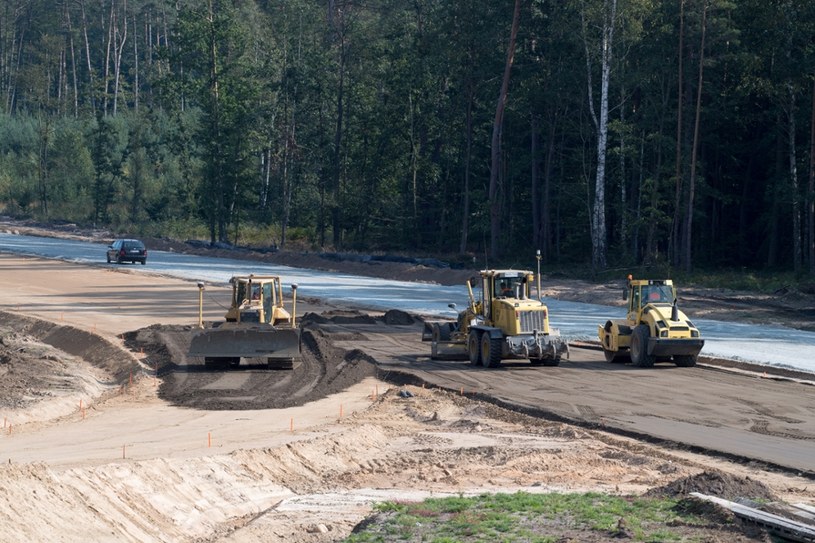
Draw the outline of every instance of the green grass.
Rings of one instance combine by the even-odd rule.
[[[610,537],[623,525],[634,541],[650,542],[663,541],[687,541],[680,527],[703,525],[705,520],[696,515],[683,512],[676,500],[668,499],[620,497],[594,493],[580,494],[532,494],[520,492],[512,494],[485,494],[472,498],[431,498],[419,503],[387,502],[376,506],[377,519],[344,541],[351,543],[395,542],[400,541],[438,543],[455,542],[520,542],[551,543],[562,540],[563,534],[592,533],[599,538]]]

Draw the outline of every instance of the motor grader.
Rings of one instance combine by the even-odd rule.
[[[460,312],[455,322],[444,321],[426,322],[422,340],[431,342],[431,358],[436,359],[469,359],[471,364],[491,368],[499,367],[503,359],[528,359],[532,365],[557,366],[564,354],[568,357],[568,344],[561,338],[558,330],[550,329],[548,309],[543,302],[530,296],[530,289],[534,276],[531,271],[509,270],[482,270],[479,277],[467,282],[469,301],[467,308]],[[477,300],[473,292],[473,282],[480,282],[480,294]],[[456,309],[455,304],[450,304],[451,309]]]
[[[250,275],[233,276],[230,280],[232,291],[231,302],[223,323],[218,323],[210,328],[204,328],[202,316],[202,296],[204,285],[199,282],[199,331],[192,337],[188,356],[203,357],[205,366],[211,369],[222,369],[239,366],[241,359],[264,359],[269,368],[291,369],[300,355],[300,331],[297,327],[295,318],[297,285],[292,285],[292,307],[290,312],[284,308],[282,285],[280,276]]]
[[[623,294],[623,298],[629,301],[626,320],[609,320],[603,325],[598,326],[598,336],[607,362],[625,362],[629,359],[636,367],[652,367],[656,361],[666,361],[671,360],[679,367],[691,367],[695,365],[699,354],[704,344],[699,331],[682,311],[678,310],[676,290],[671,279],[657,280],[635,279],[628,276],[628,287]]]

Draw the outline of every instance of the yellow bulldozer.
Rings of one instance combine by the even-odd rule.
[[[634,279],[629,275],[628,286],[623,296],[628,302],[627,317],[623,320],[609,320],[603,325],[598,326],[598,336],[607,362],[627,362],[629,358],[633,365],[641,367],[652,367],[656,361],[666,361],[671,360],[679,367],[691,367],[695,365],[699,354],[704,344],[699,331],[684,313],[678,309],[676,290],[671,279],[657,280]]]
[[[534,365],[557,366],[565,354],[568,358],[568,343],[561,338],[558,330],[550,329],[548,308],[543,302],[530,296],[530,287],[535,276],[531,271],[505,269],[501,270],[484,270],[480,272],[480,294],[477,300],[473,292],[473,280],[467,282],[469,301],[467,308],[460,312],[456,321],[429,321],[425,323],[422,339],[431,343],[431,359],[469,359],[471,364],[491,368],[499,367],[503,359],[527,359]],[[451,308],[456,309],[455,304],[449,304]]]
[[[300,355],[300,333],[295,318],[297,285],[292,285],[292,302],[291,313],[284,308],[282,282],[279,276],[249,274],[231,277],[230,282],[232,289],[231,304],[225,315],[225,321],[205,329],[202,316],[203,283],[199,283],[199,325],[202,329],[195,333],[191,340],[188,356],[203,357],[206,368],[221,369],[238,366],[242,359],[264,359],[269,368],[291,369]]]

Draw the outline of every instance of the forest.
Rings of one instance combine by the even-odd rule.
[[[800,0],[322,0],[0,0],[0,212],[50,222],[66,221],[124,233],[237,244],[253,242],[318,250],[376,251],[525,262],[538,250],[544,263],[598,270],[628,266],[665,266],[678,269],[754,269],[815,275],[815,2]]]

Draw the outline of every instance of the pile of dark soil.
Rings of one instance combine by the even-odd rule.
[[[301,320],[301,359],[296,362],[293,369],[268,369],[264,360],[244,359],[238,367],[225,370],[213,370],[205,367],[202,360],[186,356],[191,338],[198,330],[191,326],[155,325],[124,335],[129,349],[146,353],[148,364],[156,368],[162,380],[158,393],[162,398],[176,405],[200,409],[223,410],[262,409],[276,409],[302,405],[342,391],[366,378],[376,376],[378,369],[374,361],[360,350],[346,350],[335,347],[319,326],[320,323],[377,322],[374,318],[354,312],[330,312],[321,315],[309,314]]]
[[[739,477],[727,474],[717,470],[709,470],[696,475],[678,479],[665,486],[655,488],[649,491],[646,495],[658,497],[678,497],[687,496],[694,492],[713,496],[732,501],[744,498],[757,501],[774,501],[776,498],[770,489],[761,482],[745,477]]]

